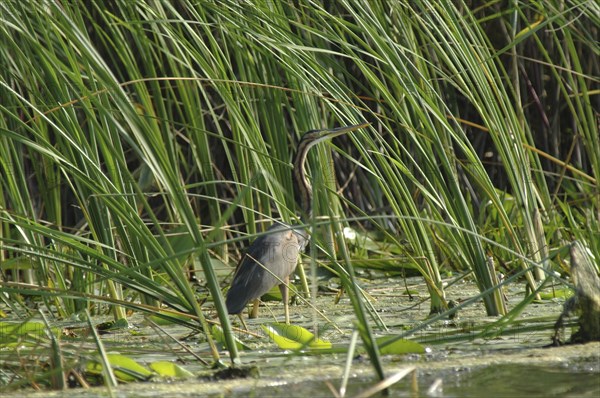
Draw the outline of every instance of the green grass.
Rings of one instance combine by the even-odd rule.
[[[85,313],[127,318],[127,311],[153,313],[164,307],[188,317],[160,315],[206,334],[214,363],[221,361],[206,320],[216,314],[226,337],[233,335],[220,291],[230,279],[215,270],[214,263],[234,266],[242,248],[275,219],[296,220],[291,161],[300,134],[307,130],[370,121],[372,126],[310,152],[309,167],[315,194],[316,231],[310,253],[326,251],[351,298],[361,336],[380,378],[384,377],[372,328],[384,328],[361,291],[352,261],[380,259],[392,275],[415,269],[426,281],[433,315],[448,309],[442,275],[470,270],[479,288],[487,314],[515,318],[515,311],[504,303],[496,272],[519,276],[510,283],[527,283],[534,292],[542,281],[568,269],[560,252],[574,239],[600,257],[600,147],[598,127],[600,48],[595,38],[600,14],[596,2],[489,2],[476,8],[468,2],[330,1],[327,6],[310,2],[122,2],[105,6],[74,1],[40,3],[4,2],[0,4],[0,278],[2,309],[18,317],[30,316],[25,299],[34,296],[59,319]],[[341,231],[349,225],[370,238],[349,249]],[[200,272],[208,300],[199,300],[189,276],[190,268]],[[233,338],[228,341],[230,361],[239,361]]]

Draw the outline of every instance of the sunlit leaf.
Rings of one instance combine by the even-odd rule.
[[[424,346],[416,342],[410,340],[402,339],[396,341],[387,345],[382,346],[385,342],[389,341],[395,338],[395,336],[385,336],[377,339],[377,343],[380,349],[380,354],[397,354],[395,355],[404,354],[424,354],[427,350]]]
[[[115,376],[122,381],[127,381],[146,380],[152,376],[152,372],[129,357],[119,354],[107,354],[108,359],[113,369]],[[86,370],[93,374],[102,374],[102,365],[94,360],[88,362],[86,365]]]
[[[568,289],[556,289],[552,291],[541,292],[539,295],[542,300],[550,300],[558,298],[563,299],[567,299],[573,296],[575,292],[571,289],[566,288]]]
[[[152,315],[148,317],[150,320],[158,325],[162,326],[180,323],[177,321],[189,322],[190,318],[185,316],[176,314],[169,312],[161,312],[161,316],[157,315]]]
[[[329,342],[315,337],[314,334],[306,329],[299,326],[279,323],[274,323],[267,325],[261,325],[261,326],[265,332],[281,349],[290,350],[298,350],[307,347],[311,349],[327,349],[332,348],[332,344]]]
[[[149,364],[149,367],[155,372],[161,376],[165,377],[180,378],[187,378],[195,376],[194,374],[182,367],[172,362],[168,361],[157,361]]]
[[[214,339],[224,347],[226,347],[226,343],[222,328],[221,327],[217,325],[213,325],[211,331],[214,338]],[[251,348],[245,344],[235,337],[234,338],[235,343],[236,341],[236,345],[239,350],[250,350]]]
[[[28,322],[18,323],[0,322],[0,345],[4,345],[19,342],[26,338],[32,338],[37,339],[46,337],[46,326],[40,322]],[[61,336],[61,328],[53,327],[49,330],[56,336]]]
[[[542,15],[538,15],[536,21],[527,26],[520,31],[515,35],[515,39],[517,39],[524,35],[528,34],[533,31],[544,21],[544,17]]]
[[[281,292],[278,286],[275,286],[267,292],[262,296],[261,297],[261,301],[264,302],[274,301],[275,302],[281,302],[282,300]],[[291,290],[289,299],[293,301],[293,298],[296,296],[292,292],[298,289],[289,289]]]
[[[298,342],[287,338],[278,334],[278,332],[269,325],[261,325],[262,328],[267,334],[277,345],[280,349],[287,350],[300,350],[305,345]]]

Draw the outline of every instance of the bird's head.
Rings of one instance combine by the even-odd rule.
[[[306,147],[306,151],[313,146],[319,143],[324,141],[347,133],[353,131],[366,127],[370,125],[370,123],[364,123],[356,125],[337,127],[338,128],[326,129],[310,130],[303,135],[299,147],[303,147],[302,143],[305,143]]]

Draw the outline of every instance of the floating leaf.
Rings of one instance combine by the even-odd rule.
[[[118,354],[107,354],[107,357],[116,377],[122,381],[130,381],[147,380],[154,374],[148,369],[129,357]],[[88,362],[86,365],[86,370],[93,374],[102,374],[102,365],[98,361],[94,360]]]
[[[0,322],[0,345],[5,345],[18,342],[24,343],[24,338],[32,338],[37,339],[46,337],[46,326],[40,322],[26,322],[18,323]],[[51,327],[50,330],[57,337],[61,335],[61,328]]]
[[[388,354],[410,354],[414,353],[418,354],[422,354],[426,352],[426,348],[422,345],[416,342],[409,340],[404,339],[400,339],[382,347],[384,343],[391,340],[395,338],[395,336],[385,336],[376,339],[378,345],[380,349],[380,353],[385,355]]]
[[[552,291],[542,292],[540,294],[540,298],[543,300],[550,300],[558,298],[563,299],[567,299],[573,296],[575,292],[571,289],[566,288],[568,289],[556,289]]]
[[[215,340],[219,343],[224,347],[226,347],[226,342],[225,337],[223,331],[221,327],[217,325],[213,325],[211,329],[212,334]],[[234,340],[236,343],[236,347],[240,350],[250,350],[250,347],[245,344],[239,340],[235,337],[234,336]]]
[[[265,302],[269,301],[274,301],[278,302],[282,301],[281,291],[280,290],[278,286],[275,286],[267,292],[261,296],[261,301]]]
[[[268,335],[278,346],[280,348],[284,350],[300,350],[304,345],[302,344],[282,336],[275,330],[270,326],[265,325],[261,325],[262,328]]]
[[[281,292],[278,286],[274,286],[274,287],[260,297],[261,302],[281,302],[282,300]],[[296,294],[292,292],[298,290],[294,288],[295,289],[290,289],[290,295],[289,297],[290,301],[294,301],[294,297],[296,297]],[[290,286],[294,286],[294,284],[290,282]]]
[[[182,323],[180,321],[187,323],[190,321],[190,317],[170,312],[166,312],[160,311],[161,316],[157,315],[152,315],[148,317],[149,320],[155,323],[160,326]]]
[[[329,349],[333,347],[331,343],[317,338],[308,330],[299,326],[279,323],[273,323],[269,325],[262,325],[263,329],[268,335],[281,349],[290,350],[299,350],[307,347],[311,349]]]
[[[111,330],[126,329],[130,328],[130,325],[127,319],[125,318],[121,318],[114,322],[114,323],[110,329]]]
[[[182,378],[189,378],[194,376],[194,374],[178,365],[172,362],[166,361],[157,361],[149,364],[149,366],[152,370],[158,374],[163,377]]]

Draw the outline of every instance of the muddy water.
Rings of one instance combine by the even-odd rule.
[[[549,343],[552,332],[548,327],[536,328],[530,326],[551,324],[561,311],[562,301],[552,300],[539,304],[531,304],[518,318],[523,322],[512,333],[491,339],[471,338],[428,345],[430,352],[420,355],[389,355],[383,357],[385,372],[389,376],[409,366],[415,367],[415,371],[391,387],[392,396],[409,397],[427,396],[448,397],[506,397],[510,396],[545,397],[600,397],[600,343],[553,348],[542,348]],[[239,338],[253,348],[241,353],[243,367],[256,367],[258,376],[217,381],[210,378],[214,371],[206,368],[191,356],[159,336],[139,318],[132,318],[136,333],[126,332],[103,337],[108,350],[132,356],[142,363],[160,360],[176,361],[200,377],[179,381],[155,381],[122,385],[112,391],[116,397],[189,397],[195,396],[326,397],[333,396],[331,389],[339,390],[347,354],[299,355],[283,352],[267,339],[240,334]],[[370,296],[373,309],[388,330],[375,328],[378,335],[401,333],[422,323],[428,317],[429,303],[420,301],[424,296],[404,294],[404,284],[392,279],[382,279],[374,281],[361,281]],[[349,341],[354,319],[348,300],[344,299],[337,305],[333,305],[333,296],[322,293],[313,304],[330,320],[325,319],[304,303],[291,307],[292,323],[314,331],[316,325],[321,338],[342,345]],[[465,336],[470,327],[495,321],[484,315],[483,304],[477,303],[460,312],[458,319],[439,321],[410,337],[419,340],[444,337],[460,332]],[[347,396],[353,396],[373,385],[376,381],[369,360],[359,353],[353,359]],[[32,397],[102,397],[111,395],[105,387],[58,392],[26,393]],[[260,324],[283,319],[282,305],[273,303],[261,309],[261,318],[249,322],[250,330],[262,334]],[[193,351],[208,359],[206,344],[194,337],[189,337],[189,330],[167,327],[168,333],[184,341]],[[477,294],[474,284],[464,283],[451,286],[447,297],[459,302]],[[523,287],[515,285],[506,291],[510,309],[523,298]],[[411,291],[424,291],[420,278],[408,280]],[[22,396],[23,392],[6,396]]]

